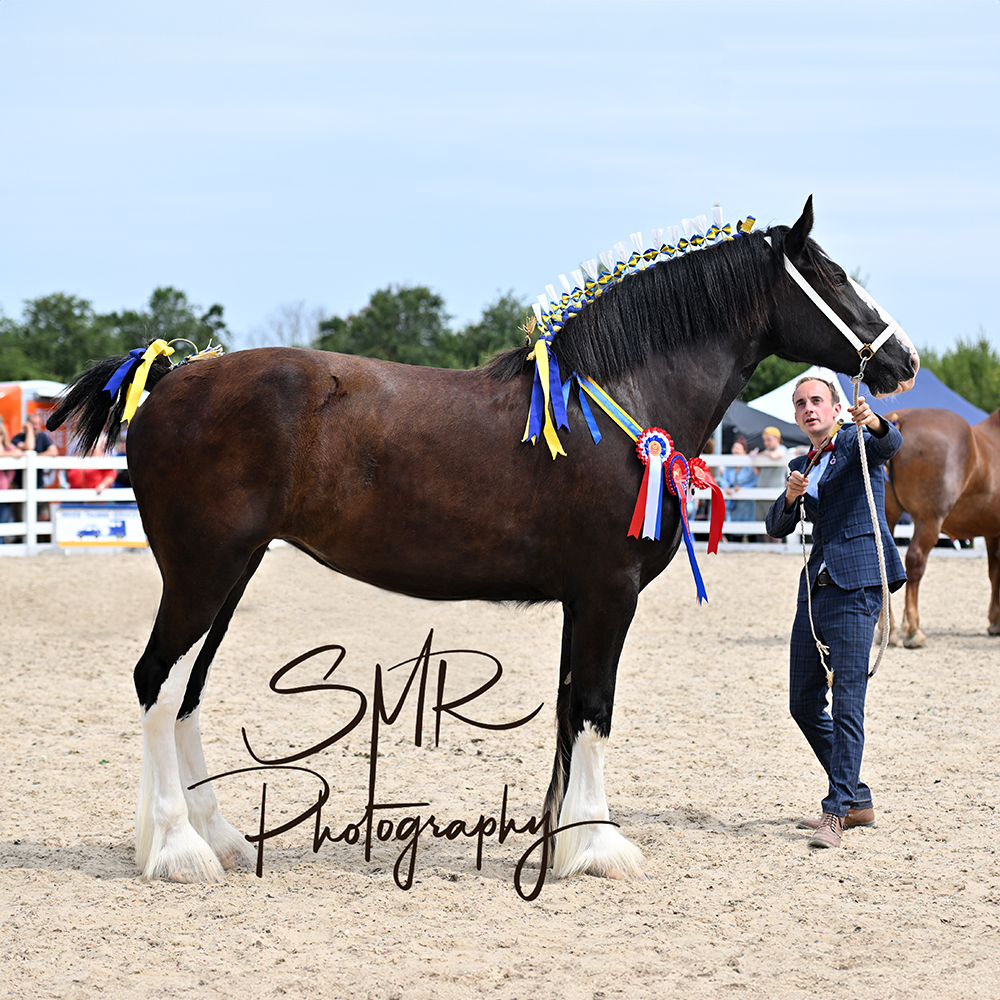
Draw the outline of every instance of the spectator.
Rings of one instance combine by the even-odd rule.
[[[4,422],[0,418],[0,456],[7,458],[16,458],[22,456],[22,450],[11,442],[8,436]],[[0,523],[9,523],[21,519],[19,515],[15,516],[15,505],[7,503],[0,503]],[[9,490],[17,471],[13,469],[0,469],[0,490]],[[13,536],[0,536],[0,543],[6,543],[13,540]]]
[[[17,446],[24,452],[34,452],[39,456],[59,456],[58,448],[44,429],[41,413],[33,412],[28,417],[21,432],[12,439],[12,443]],[[39,503],[37,509],[38,521],[48,521],[50,517],[49,504]],[[14,479],[13,488],[17,489],[22,488],[23,479],[19,471]],[[40,469],[37,474],[37,488],[44,488],[44,474]],[[39,536],[39,540],[43,540],[45,536]]]
[[[720,485],[726,498],[726,520],[733,522],[748,522],[754,519],[755,505],[753,500],[741,500],[735,498],[742,488],[753,488],[757,482],[757,477],[753,468],[748,465],[742,466],[725,466]],[[732,455],[747,455],[747,439],[740,434],[733,443],[731,450]],[[747,536],[743,534],[742,539],[746,540]]]
[[[74,468],[66,470],[67,480],[71,489],[94,489],[99,493],[115,484],[116,476],[116,470],[112,469],[86,468]],[[86,457],[93,457],[95,452],[91,451]]]
[[[755,466],[758,479],[757,484],[759,488],[777,488],[784,487],[786,478],[787,450],[781,443],[781,434],[777,427],[769,426],[762,431],[764,451],[754,449],[754,455],[780,461],[780,465]],[[772,500],[756,500],[755,520],[764,521],[772,504]],[[764,534],[765,541],[771,543],[779,543],[780,539]]]

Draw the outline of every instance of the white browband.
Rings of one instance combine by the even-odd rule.
[[[900,326],[862,287],[849,277],[848,279],[859,297],[878,313],[881,319],[887,324],[884,330],[869,344],[863,343],[857,336],[805,279],[787,256],[783,254],[786,271],[820,310],[848,340],[864,361],[869,360],[889,338],[901,330]],[[770,246],[770,237],[765,237]]]

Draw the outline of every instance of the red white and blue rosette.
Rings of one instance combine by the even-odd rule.
[[[645,468],[644,475],[628,535],[636,538],[659,539],[662,511],[664,474],[665,464],[674,450],[670,436],[661,428],[651,427],[641,433],[637,440],[636,451]]]

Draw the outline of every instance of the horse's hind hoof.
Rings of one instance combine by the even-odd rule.
[[[900,646],[900,640],[897,631],[894,629],[890,631],[886,646],[891,646],[896,647]],[[883,633],[881,628],[876,627],[873,634],[873,639],[872,643],[874,647],[880,647],[883,639]]]
[[[1000,622],[989,625],[988,630],[987,629],[989,635],[995,636],[1000,635]]]
[[[917,649],[926,647],[926,636],[919,628],[915,633],[905,636],[903,642],[903,647],[910,649]]]

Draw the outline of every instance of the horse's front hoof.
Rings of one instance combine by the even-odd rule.
[[[1000,622],[989,624],[988,631],[988,635],[1000,635]]]
[[[919,628],[917,631],[905,636],[903,642],[904,647],[910,649],[917,649],[926,647],[926,636]]]
[[[557,833],[552,874],[559,879],[582,873],[613,879],[646,879],[642,869],[643,857],[641,850],[614,828],[604,823],[596,823],[592,826],[577,826]]]
[[[183,883],[221,883],[225,875],[218,858],[208,845],[188,824],[185,828],[172,831],[161,850],[154,852],[145,864],[142,877],[148,881],[162,880]]]

